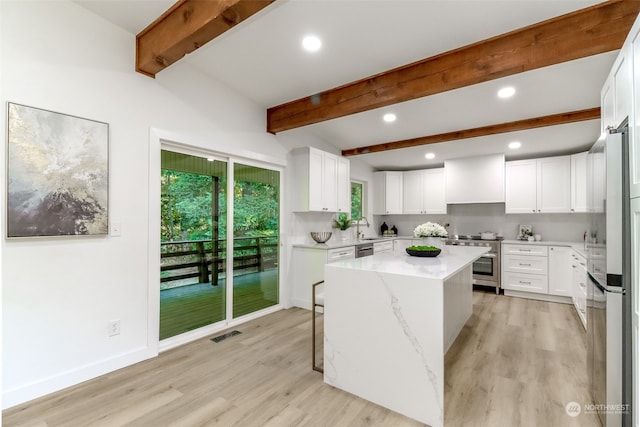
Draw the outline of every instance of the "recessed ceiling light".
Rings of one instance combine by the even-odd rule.
[[[501,98],[507,98],[512,97],[515,93],[516,92],[515,88],[511,87],[504,87],[498,91],[498,96]]]
[[[384,115],[383,118],[384,121],[390,123],[390,122],[394,122],[396,119],[397,118],[395,114],[391,113],[388,113]]]
[[[511,149],[517,149],[521,147],[521,143],[517,141],[516,141],[509,143],[508,146]]]
[[[321,48],[322,44],[320,38],[314,35],[308,35],[304,37],[302,41],[302,45],[304,49],[310,52],[315,52],[319,50]]]
[[[428,159],[433,159],[435,158],[435,154],[433,153],[427,153],[426,155],[425,153],[425,158]]]

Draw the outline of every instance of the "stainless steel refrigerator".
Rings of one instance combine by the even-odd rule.
[[[632,370],[631,305],[631,245],[629,191],[629,153],[628,129],[626,121],[617,129],[611,130],[594,144],[587,156],[588,184],[589,228],[586,241],[588,274],[587,307],[587,319],[588,343],[587,366],[592,401],[587,408],[597,412],[603,426],[632,426],[631,389]]]

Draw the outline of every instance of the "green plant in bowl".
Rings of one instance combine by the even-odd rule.
[[[435,251],[440,250],[440,248],[433,246],[409,246],[407,249],[415,251]]]

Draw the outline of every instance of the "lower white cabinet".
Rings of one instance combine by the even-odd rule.
[[[549,274],[549,294],[568,297],[570,298],[573,294],[572,277],[572,259],[573,249],[566,246],[550,246],[548,254]]]
[[[294,306],[311,309],[311,285],[324,279],[324,268],[325,264],[345,259],[351,259],[355,258],[355,245],[346,247],[329,249],[325,248],[297,247],[293,247],[292,254],[292,303]]]
[[[553,244],[535,243],[502,243],[502,273],[501,286],[505,291],[505,295],[523,297],[570,304],[573,303],[582,322],[586,326],[586,283],[587,277],[585,257],[570,245]]]
[[[394,244],[394,248],[393,249],[394,253],[405,253],[406,248],[410,246],[417,245],[419,245],[421,241],[420,239],[415,239],[405,238],[407,239],[399,238],[395,238],[393,244]]]
[[[394,242],[391,240],[387,241],[379,242],[374,242],[373,246],[373,250],[374,254],[388,252],[393,252],[394,248]]]
[[[587,328],[586,306],[587,296],[587,274],[586,259],[580,254],[575,251],[572,251],[571,258],[572,282],[572,300],[577,313],[585,329]]]
[[[503,247],[501,286],[507,295],[509,290],[548,294],[548,266],[547,247],[522,244],[505,244]]]

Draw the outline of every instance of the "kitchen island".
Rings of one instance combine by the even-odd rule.
[[[444,356],[472,313],[472,263],[489,249],[482,247],[468,247],[446,246],[437,258],[412,257],[404,253],[385,253],[363,258],[340,261],[325,266],[324,363],[324,382],[387,408],[432,426],[442,426],[444,417]]]

